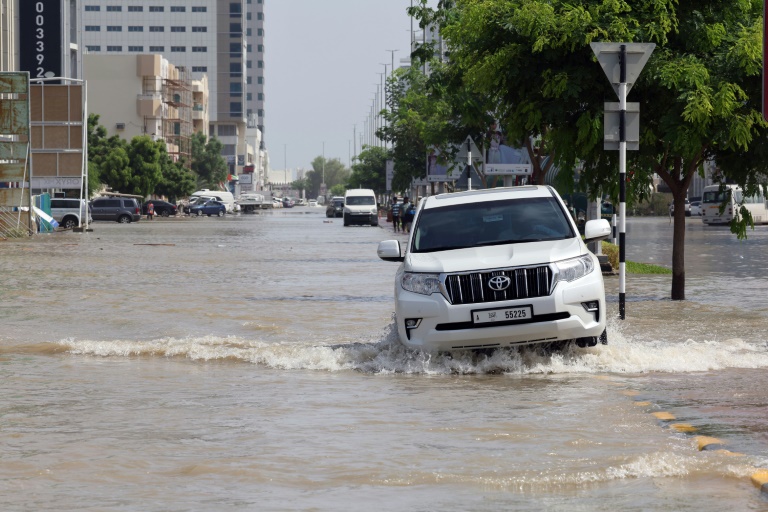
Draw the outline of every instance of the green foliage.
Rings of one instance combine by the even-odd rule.
[[[356,162],[352,166],[352,171],[347,182],[347,188],[364,188],[371,189],[378,194],[386,192],[386,162],[389,156],[389,151],[380,147],[373,147],[365,146],[356,158]]]
[[[333,186],[332,186],[329,191],[331,196],[344,196],[347,189],[344,184],[337,184]]]
[[[640,263],[629,261],[625,261],[627,274],[672,274],[672,270],[669,268],[657,265],[644,263]],[[603,254],[607,256],[612,268],[617,270],[619,267],[619,246],[618,246],[603,240],[601,249]]]
[[[328,160],[320,155],[313,160],[312,165],[313,169],[306,173],[306,177],[309,181],[310,185],[308,189],[309,197],[317,197],[319,193],[324,176],[326,185],[326,189],[330,190],[333,186],[346,183],[349,177],[350,172],[338,158]]]
[[[225,182],[228,175],[228,168],[226,160],[221,155],[223,144],[213,135],[208,141],[202,132],[197,132],[192,136],[191,145],[191,158],[192,156],[191,168],[198,175],[197,187],[201,188],[218,189],[220,182]]]
[[[158,195],[167,197],[170,202],[176,202],[179,198],[183,198],[188,196],[196,190],[197,186],[197,175],[185,167],[183,162],[174,162],[166,152],[161,159],[161,168],[162,178],[155,188],[154,193]]]
[[[298,190],[300,192],[305,191],[310,189],[311,185],[311,181],[306,177],[294,181],[290,184],[290,188],[294,190]]]

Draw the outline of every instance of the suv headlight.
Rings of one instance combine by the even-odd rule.
[[[412,292],[427,295],[440,292],[440,285],[439,274],[427,273],[415,273],[405,272],[401,279],[401,285],[403,289]]]
[[[555,263],[558,272],[557,281],[573,281],[585,276],[593,271],[595,267],[594,263],[590,255],[589,254],[575,258],[556,262]]]

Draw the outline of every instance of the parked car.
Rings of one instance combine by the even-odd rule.
[[[85,199],[71,198],[51,198],[51,217],[57,221],[61,227],[69,229],[80,226],[84,223],[86,208],[90,211],[90,207]],[[91,222],[93,220],[90,214],[87,221]]]
[[[319,206],[317,201],[313,199],[308,201],[308,206],[311,207],[315,207]]]
[[[686,197],[685,202],[685,215],[687,216],[691,216],[691,205],[688,199]],[[674,215],[674,202],[669,203],[669,214],[670,216]]]
[[[293,200],[289,197],[283,197],[282,200],[284,209],[285,208],[292,208],[294,205],[295,204]]]
[[[147,206],[150,202],[153,204],[154,210],[155,215],[164,217],[175,216],[178,211],[177,205],[166,201],[158,200],[153,200],[147,201],[142,205],[142,214],[147,215]]]
[[[378,255],[382,260],[401,262],[395,278],[395,306],[397,331],[402,344],[429,352],[488,349],[533,344],[561,345],[573,339],[581,347],[607,343],[605,290],[599,260],[584,244],[609,237],[612,229],[606,219],[589,220],[585,225],[585,241],[581,238],[577,226],[557,192],[548,185],[470,191],[424,197],[420,202],[404,254],[399,240],[382,241],[378,247]]]
[[[226,212],[226,205],[222,202],[215,200],[209,200],[202,203],[196,204],[190,207],[190,215],[194,215],[198,216],[207,215],[207,216],[216,215],[220,217],[224,216]]]
[[[330,218],[335,217],[343,217],[344,201],[344,197],[337,196],[332,198],[326,208],[326,217]]]
[[[283,203],[282,198],[274,197],[272,199],[273,204],[273,208],[283,208]]]
[[[702,210],[701,201],[691,201],[690,204],[690,212],[691,216],[701,216],[702,214]]]
[[[100,197],[95,199],[91,202],[92,216],[94,220],[100,220],[115,221],[122,223],[138,222],[141,217],[141,208],[136,198],[116,197]]]

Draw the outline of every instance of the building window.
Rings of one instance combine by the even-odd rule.
[[[247,60],[246,64],[246,68],[248,69],[252,69],[252,62],[251,60]]]
[[[258,30],[257,28],[257,36],[261,37],[265,34],[264,33],[263,29],[259,28]]]
[[[263,53],[264,51],[264,45],[260,44],[256,46],[259,53]]]
[[[241,23],[230,23],[230,35],[234,37],[236,37],[242,34],[242,27]]]
[[[257,12],[257,20],[263,20],[264,18],[263,12],[259,12],[258,14]]]
[[[264,115],[264,111],[263,109],[259,109],[258,111],[258,115],[259,117],[263,117]]]
[[[242,64],[240,63],[230,63],[230,77],[233,78],[238,78],[242,76]]]
[[[88,45],[87,44],[86,49],[89,52],[97,52],[101,51],[101,46],[97,45],[92,45],[94,46]]]
[[[122,6],[116,5],[108,5],[110,6],[106,6],[106,11],[109,12],[122,12]]]
[[[90,32],[99,32],[100,30],[100,26],[96,26],[86,25],[85,27],[85,31]]]
[[[128,49],[129,52],[142,52],[144,51],[144,47],[142,46],[129,46]]]
[[[122,26],[107,26],[107,31],[110,32],[122,32]]]
[[[143,32],[143,26],[128,26],[128,31],[131,32]]]
[[[252,46],[251,44],[247,44],[246,49],[246,50],[248,53],[252,53],[253,49],[252,51]]]
[[[239,82],[234,82],[230,83],[230,96],[239,97],[237,96],[242,96],[242,84]]]
[[[249,12],[246,14],[246,18],[249,22],[252,18],[251,12]]]
[[[184,26],[171,26],[171,32],[184,32],[186,31],[186,27]]]
[[[192,52],[200,53],[204,53],[207,52],[207,47],[205,46],[193,46],[192,48]]]
[[[186,12],[186,7],[184,6],[171,6],[170,8],[170,12]]]
[[[259,76],[257,79],[257,83],[259,84],[263,84],[263,76]]]
[[[242,54],[242,44],[240,43],[230,43],[230,56],[235,57],[241,56]]]
[[[86,12],[99,12],[100,10],[100,6],[98,5],[86,5],[85,4],[84,9]]]
[[[230,102],[230,116],[233,117],[242,117],[243,112],[242,103],[243,102]]]
[[[252,36],[252,30],[251,28],[247,28],[246,30],[246,34],[248,37]]]
[[[149,32],[164,32],[164,27],[162,26],[150,26],[149,28]]]
[[[262,93],[258,93],[258,101],[264,101],[264,94]]]
[[[143,6],[128,6],[128,12],[143,12]]]
[[[107,51],[110,52],[121,52],[122,50],[122,46],[107,46]]]
[[[192,28],[192,32],[207,32],[207,27],[205,26],[193,26]]]
[[[207,72],[207,66],[193,66],[192,69],[193,72],[203,73]]]
[[[194,12],[199,12],[203,13],[207,12],[207,7],[205,6],[192,6],[191,11]]]
[[[157,52],[161,53],[165,51],[164,46],[150,46],[149,49],[150,52]]]
[[[149,12],[164,12],[164,6],[149,6]]]
[[[261,60],[260,59],[257,63],[259,69],[263,69],[264,65],[263,61]]]
[[[232,125],[218,125],[218,136],[236,136],[237,134],[236,126]]]
[[[246,79],[246,83],[249,85],[252,84],[252,77],[250,76],[249,75]]]
[[[252,101],[252,93],[247,93],[246,96],[246,100],[248,101]]]
[[[237,18],[242,17],[242,5],[239,3],[230,3],[230,8],[229,10],[231,19],[232,18]]]
[[[184,46],[171,46],[171,52],[186,52],[186,47]]]

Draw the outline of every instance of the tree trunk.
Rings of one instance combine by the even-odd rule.
[[[687,187],[677,191],[674,195],[673,243],[672,258],[672,279],[671,300],[685,300],[685,238],[686,220],[685,201],[687,193]]]

